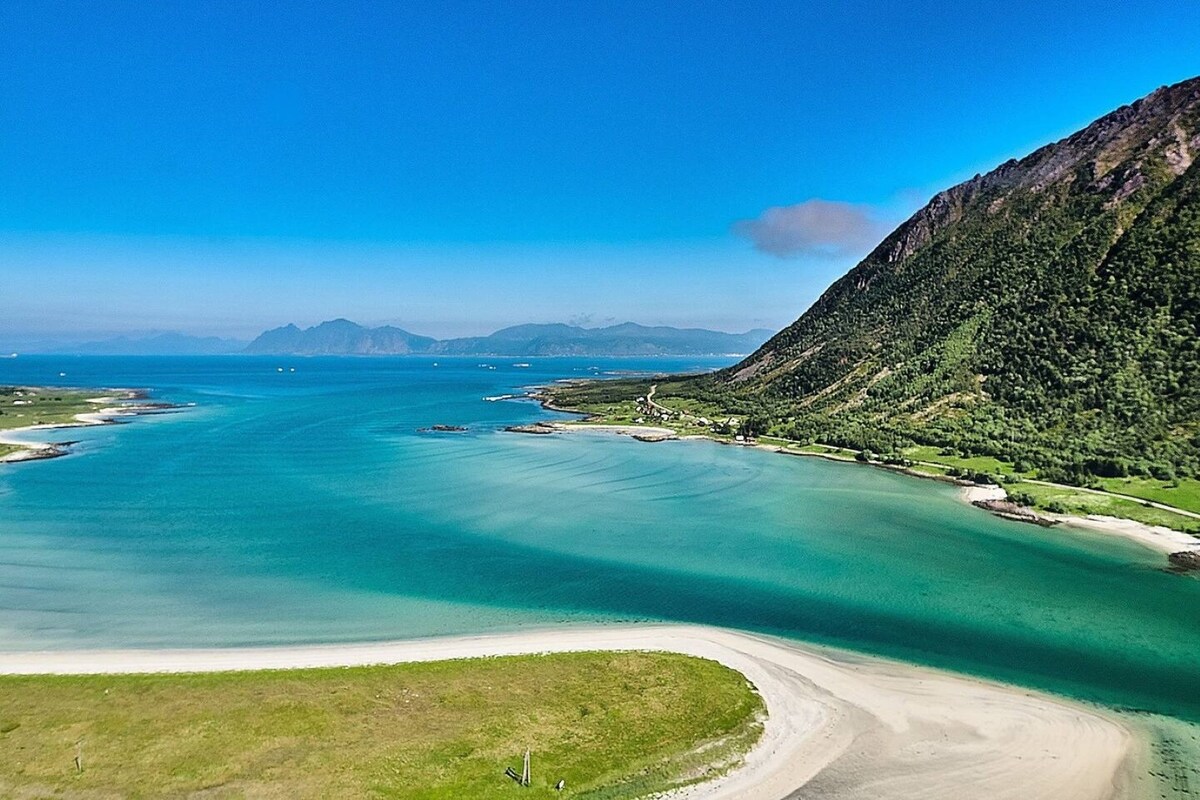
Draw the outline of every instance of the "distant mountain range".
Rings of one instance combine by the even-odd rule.
[[[440,340],[391,326],[369,328],[344,319],[336,319],[303,329],[291,324],[263,332],[251,342],[227,338],[190,336],[175,331],[80,342],[57,340],[7,340],[0,343],[0,352],[84,355],[203,355],[265,354],[274,355],[386,355],[541,356],[562,355],[601,356],[746,354],[754,351],[775,332],[764,328],[736,334],[700,329],[682,329],[662,326],[652,327],[628,323],[601,328],[586,328],[564,324],[527,324],[505,328],[487,336]]]
[[[86,355],[215,355],[241,352],[246,345],[245,341],[215,337],[200,337],[172,332],[167,332],[143,337],[129,337],[125,336],[73,345],[68,348],[71,353]]]
[[[21,353],[71,355],[218,355],[240,353],[246,346],[246,341],[212,336],[193,336],[176,332],[152,332],[141,335],[125,335],[112,338],[80,341],[59,337],[34,338],[8,335],[0,339],[0,353],[16,352]]]
[[[764,328],[736,334],[700,329],[681,329],[663,326],[651,327],[628,323],[600,328],[586,328],[564,324],[527,324],[505,328],[487,336],[440,340],[414,334],[392,326],[368,328],[344,319],[336,319],[305,329],[289,325],[264,332],[247,346],[243,352],[250,354],[323,355],[401,355],[405,354],[503,356],[701,355],[708,354],[740,354],[753,352],[775,332]]]

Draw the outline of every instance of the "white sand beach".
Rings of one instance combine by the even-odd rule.
[[[1058,522],[1061,526],[1083,532],[1120,536],[1160,553],[1169,554],[1187,550],[1200,550],[1200,538],[1162,526],[1155,526],[1133,520],[1101,515],[1076,516],[1039,511],[1038,515]],[[998,486],[963,486],[960,495],[965,502],[972,503],[977,501],[1004,500],[1007,496],[1005,489]]]
[[[1189,534],[1161,526],[1153,526],[1132,520],[1098,515],[1089,515],[1085,517],[1045,514],[1067,527],[1098,533],[1121,536],[1158,552],[1169,554],[1189,550],[1200,550],[1200,539]]]
[[[968,485],[960,487],[960,495],[965,502],[972,503],[979,501],[999,500],[1003,500],[1007,497],[1007,493],[1003,487],[992,485]]]
[[[679,800],[781,800],[788,797],[978,800],[1097,800],[1127,796],[1126,778],[1135,739],[1127,729],[1089,708],[1041,694],[915,666],[715,628],[666,624],[585,628],[382,643],[250,649],[0,653],[0,674],[173,672],[345,666],[549,652],[600,650],[660,650],[710,658],[741,672],[758,688],[769,711],[762,738],[739,768],[718,779],[673,793]]]

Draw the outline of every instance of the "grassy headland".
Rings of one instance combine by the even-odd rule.
[[[763,701],[741,674],[711,661],[676,654],[619,652],[523,656],[370,667],[194,674],[0,677],[0,794],[7,796],[112,796],[143,798],[203,793],[206,797],[467,798],[567,796],[611,800],[636,797],[686,783],[734,764],[760,736]],[[519,770],[526,747],[533,752],[533,786],[523,791],[503,773],[507,765]],[[551,787],[563,778],[569,793],[560,796]],[[82,771],[73,761],[82,753]]]
[[[100,390],[87,390],[29,387],[0,386],[0,431],[37,425],[58,425],[73,424],[77,414],[96,412],[98,404],[88,401],[104,391]]]
[[[123,414],[147,413],[171,407],[163,403],[137,403],[143,396],[140,392],[129,390],[91,389],[71,389],[55,387],[0,386],[0,435],[5,431],[33,427],[75,426],[83,424],[95,424],[104,420],[93,420],[89,423],[80,415],[96,414],[116,408]],[[11,442],[0,442],[0,460],[20,460],[55,457],[67,453],[60,445],[24,445]]]

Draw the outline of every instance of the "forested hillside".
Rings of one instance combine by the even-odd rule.
[[[805,314],[737,366],[714,375],[659,387],[660,395],[700,398],[802,440],[817,439],[885,454],[919,442],[966,453],[999,456],[1054,479],[1079,482],[1089,475],[1149,474],[1163,478],[1200,472],[1200,162],[1200,82],[1199,78],[1154,92],[1063,140],[939,194],[826,292]]]

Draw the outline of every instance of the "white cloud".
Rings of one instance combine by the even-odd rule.
[[[780,257],[808,255],[837,257],[863,255],[887,234],[887,223],[880,219],[871,206],[818,199],[813,199],[792,205],[767,208],[755,219],[736,221],[731,228],[735,234],[751,242],[756,249]]]

